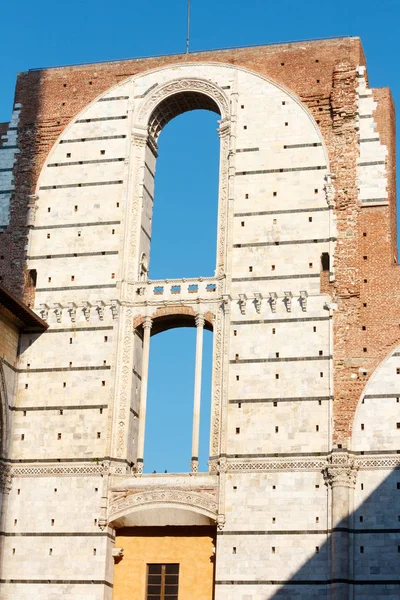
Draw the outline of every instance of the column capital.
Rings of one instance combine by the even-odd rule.
[[[152,328],[153,320],[151,317],[148,316],[144,318],[143,325],[143,329],[150,329]]]
[[[330,458],[330,464],[323,471],[323,475],[325,480],[325,484],[333,488],[336,487],[342,487],[355,488],[358,470],[355,466],[354,458],[345,453],[335,453]]]
[[[195,317],[195,321],[196,327],[204,327],[205,321],[204,315],[200,313],[198,313]]]

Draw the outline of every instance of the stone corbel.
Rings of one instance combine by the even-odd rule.
[[[291,291],[287,291],[285,292],[284,293],[284,301],[286,308],[287,312],[289,312],[290,313],[292,309],[292,299],[293,295]]]
[[[307,304],[308,292],[306,291],[300,291],[300,302],[303,313],[307,311]]]
[[[46,304],[41,304],[39,305],[40,309],[40,313],[43,320],[46,321],[48,320],[48,315],[50,308],[50,306],[49,305],[45,303]]]
[[[222,306],[224,314],[229,314],[230,309],[230,305],[231,297],[229,294],[223,294],[222,297],[223,302]]]
[[[97,302],[97,310],[99,317],[99,318],[102,322],[104,319],[104,312],[105,304],[103,300]]]
[[[63,306],[59,303],[54,303],[53,305],[53,309],[56,316],[57,323],[61,323],[62,319]]]
[[[83,303],[83,309],[82,309],[84,314],[85,320],[88,321],[90,320],[90,317],[92,305],[90,302],[87,301]]]
[[[246,294],[239,294],[239,305],[242,316],[246,314],[246,306],[247,298]]]
[[[124,554],[124,548],[113,548],[112,551],[112,556],[114,560],[114,561],[117,565],[122,559]]]
[[[73,323],[77,322],[76,321],[76,314],[77,306],[75,302],[71,302],[67,304],[69,308],[68,311],[70,315],[71,321]]]
[[[277,299],[278,297],[276,292],[270,292],[269,295],[269,301],[271,308],[272,313],[276,313]]]
[[[116,319],[118,316],[120,304],[120,301],[116,299],[112,300],[111,301],[111,310],[113,319]]]
[[[256,310],[257,313],[260,314],[261,310],[262,301],[263,297],[261,293],[255,293],[255,297],[254,302]]]

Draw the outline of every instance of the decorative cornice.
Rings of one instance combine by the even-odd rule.
[[[204,493],[172,489],[162,489],[136,493],[124,494],[111,503],[109,517],[110,522],[117,520],[135,509],[138,510],[145,507],[150,509],[151,505],[157,506],[162,505],[168,507],[174,507],[179,506],[185,509],[193,510],[205,514],[213,519],[217,519],[218,505],[215,497]]]

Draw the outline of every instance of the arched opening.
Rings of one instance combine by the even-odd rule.
[[[154,323],[154,332],[158,335],[152,335],[151,342],[145,432],[144,468],[146,473],[188,472],[190,468],[192,436],[194,413],[194,395],[196,340],[197,331],[192,316],[190,325],[184,319],[179,327],[170,328],[168,319],[162,324]],[[203,342],[201,384],[200,433],[199,438],[199,471],[208,471],[210,425],[212,353],[212,333],[205,328]]]
[[[154,208],[152,217],[149,271],[149,276],[152,280],[187,277],[214,276],[215,266],[218,199],[219,149],[218,127],[219,111],[214,101],[204,94],[185,92],[171,96],[159,104],[151,116],[149,124],[150,139],[158,144],[154,189]]]

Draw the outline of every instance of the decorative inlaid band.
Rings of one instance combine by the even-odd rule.
[[[289,323],[304,322],[325,321],[329,321],[331,317],[301,317],[297,318],[289,318],[267,319],[251,320],[235,321],[231,321],[231,325],[253,325],[273,323]]]
[[[98,284],[100,285],[78,286],[53,287],[51,288],[37,288],[36,291],[37,292],[60,291],[75,290],[100,289],[115,288],[117,288],[116,284]]]
[[[118,96],[114,97],[109,97],[101,98],[97,101],[100,102],[114,101],[123,100],[128,100],[129,98],[129,96]]]
[[[400,586],[400,580],[387,580],[383,579],[371,580],[361,580],[347,579],[343,578],[343,579],[310,580],[297,580],[293,579],[283,580],[219,580],[215,581],[215,585],[255,585],[259,586],[264,585],[285,586],[324,586],[336,583],[345,583],[351,585],[375,586],[392,585]]]
[[[51,328],[47,329],[44,333],[50,333],[54,334],[59,333],[73,332],[78,333],[76,332],[91,331],[98,331],[113,330],[113,326],[93,327],[81,327],[77,326],[79,327],[63,328]]]
[[[105,136],[95,137],[81,138],[62,140],[59,142],[60,144],[73,143],[84,142],[99,141],[113,139],[124,139],[128,136],[124,135],[114,135],[110,136]]]
[[[322,145],[323,144],[319,142],[315,142],[313,143],[295,144],[283,145],[284,149],[293,149],[311,147],[321,147]]]
[[[59,258],[69,258],[84,257],[95,256],[118,255],[118,251],[101,251],[97,252],[90,252],[61,254],[51,255],[47,255],[27,256],[28,260],[56,259]]]
[[[250,243],[234,244],[232,248],[262,247],[269,246],[296,245],[303,244],[324,243],[338,240],[336,237],[331,237],[329,238],[310,239],[300,240],[290,240],[275,242],[256,242]]]
[[[110,163],[117,162],[121,162],[125,160],[125,158],[111,158],[109,159],[88,160],[84,161],[76,161],[56,163],[50,163],[46,166],[49,167],[54,167],[75,166],[91,164]]]
[[[323,361],[332,359],[332,355],[327,355],[325,356],[319,356],[297,357],[262,358],[256,359],[244,359],[230,360],[229,363],[232,364],[241,364],[264,363],[271,363],[290,362],[319,361]]]
[[[66,224],[54,225],[50,225],[36,226],[31,229],[35,230],[59,229],[63,228],[86,227],[100,226],[113,225],[119,225],[122,221],[97,221],[99,222],[76,223]]]
[[[113,584],[105,580],[73,580],[65,579],[61,580],[45,579],[0,579],[0,583],[5,584],[19,584],[42,585],[66,585],[64,584],[73,585],[104,585],[108,587],[113,588]]]
[[[57,411],[62,410],[64,411],[69,410],[92,410],[107,409],[109,405],[105,404],[100,404],[98,405],[72,405],[42,406],[38,406],[28,407],[30,406],[15,407],[11,406],[9,407],[10,411],[21,412],[48,411],[57,410]]]
[[[255,216],[285,214],[306,213],[326,211],[330,210],[329,206],[326,207],[314,207],[298,209],[275,210],[252,212],[248,212],[234,213],[234,217]]]
[[[236,149],[236,153],[253,152],[258,151],[261,149],[257,147],[253,147],[255,148],[250,148]]]
[[[73,123],[81,123],[100,122],[114,120],[123,120],[127,119],[127,115],[121,115],[121,116],[101,117],[94,118],[80,119],[77,120]]]
[[[217,536],[254,536],[297,535],[315,535],[324,534],[322,535],[331,534],[337,532],[343,532],[357,534],[400,534],[400,528],[383,528],[371,529],[371,528],[363,530],[359,529],[342,527],[337,527],[330,529],[296,530],[268,530],[246,531],[239,530],[231,531],[217,531]]]
[[[318,402],[333,400],[333,396],[322,396],[320,397],[291,397],[283,398],[285,397],[273,398],[265,398],[237,399],[233,399],[229,400],[229,404],[243,404],[266,403],[299,402],[311,401]]]
[[[78,183],[59,185],[41,186],[38,190],[52,190],[57,189],[76,188],[96,186],[114,185],[118,185],[123,184],[123,180],[114,180],[116,181],[94,182],[82,183]]]
[[[258,281],[276,280],[295,279],[316,278],[320,278],[320,273],[311,274],[307,273],[307,274],[290,275],[274,276],[256,277],[252,277],[232,278],[233,283],[234,282]]]
[[[27,373],[32,374],[37,373],[60,372],[69,372],[92,371],[99,371],[110,370],[112,366],[106,366],[102,365],[100,366],[92,366],[70,367],[64,367],[44,368],[30,369],[32,368],[26,369],[17,369],[16,372],[21,373]]]
[[[0,532],[0,536],[7,537],[106,537],[114,541],[115,537],[111,534],[107,532],[15,532]]]
[[[298,167],[274,169],[264,170],[244,171],[236,172],[236,176],[246,175],[267,174],[271,174],[291,172],[300,172],[320,170],[325,170],[328,168],[325,166],[312,166],[308,167]]]

